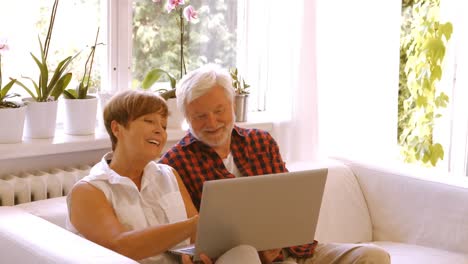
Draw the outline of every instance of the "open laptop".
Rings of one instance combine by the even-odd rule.
[[[233,247],[243,244],[251,245],[259,251],[305,244],[313,242],[327,175],[327,168],[309,170],[275,174],[208,181],[204,183],[198,222],[196,243],[188,246],[171,249],[170,253],[194,255],[196,261],[200,253],[204,253],[215,259]]]

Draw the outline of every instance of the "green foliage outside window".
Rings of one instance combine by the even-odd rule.
[[[440,23],[439,8],[440,0],[403,0],[400,52],[400,80],[398,110],[398,141],[406,162],[418,162],[428,166],[436,166],[437,162],[445,157],[442,145],[433,140],[434,121],[441,116],[440,110],[446,107],[449,100],[448,96],[436,88],[442,76],[442,64],[445,54],[445,45],[450,38],[453,30],[451,23]]]
[[[176,16],[168,16],[167,11],[162,4],[156,4],[150,0],[134,1],[133,11],[133,62],[133,88],[138,87],[145,76],[151,69],[158,68],[162,69],[178,78],[180,70],[180,35]],[[191,0],[190,4],[198,11],[199,23],[195,24],[188,23],[184,40],[184,49],[185,63],[188,72],[206,63],[213,62],[228,67],[235,64],[236,50],[237,6],[237,0]]]

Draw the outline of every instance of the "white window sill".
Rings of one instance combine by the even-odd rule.
[[[50,139],[24,139],[23,142],[14,144],[0,144],[0,160],[40,156],[46,155],[67,153],[111,148],[111,143],[108,134],[102,129],[96,129],[95,134],[84,136],[72,136],[63,133],[63,129],[57,128],[55,137]],[[249,122],[238,123],[237,125],[247,128],[259,128],[271,132],[273,128],[273,123],[270,121],[265,121],[265,115],[261,114],[253,114],[249,116]],[[181,129],[168,129],[168,142],[176,142],[182,138],[185,134],[185,131]]]

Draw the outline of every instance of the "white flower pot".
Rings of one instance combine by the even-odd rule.
[[[182,112],[178,110],[177,105],[177,101],[175,98],[171,98],[166,101],[168,107],[169,113],[167,128],[176,129],[181,129],[182,127],[183,122],[185,118]]]
[[[96,125],[96,119],[97,105],[98,101],[96,97],[90,96],[85,99],[63,99],[64,105],[65,116],[64,123],[64,133],[72,135],[85,135],[94,134]]]
[[[22,100],[27,104],[26,112],[24,136],[28,138],[53,138],[55,134],[56,121],[57,113],[57,101],[41,102],[37,102],[30,98],[26,98]]]
[[[24,125],[26,110],[27,106],[23,106],[18,108],[0,108],[0,122],[3,124],[0,130],[0,143],[18,143],[22,141]]]

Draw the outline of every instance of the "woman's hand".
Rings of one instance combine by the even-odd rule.
[[[262,262],[262,263],[267,264],[272,263],[274,259],[276,259],[279,255],[282,249],[280,248],[281,249],[276,249],[261,251],[259,252],[259,256]]]
[[[204,254],[200,254],[200,257],[201,261],[205,264],[213,264],[213,262],[209,257]],[[185,264],[193,264],[193,261],[192,261],[190,256],[186,255],[182,255],[182,263]]]

